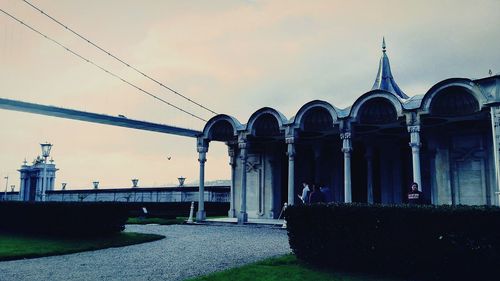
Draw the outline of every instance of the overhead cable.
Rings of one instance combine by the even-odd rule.
[[[0,8],[0,11],[14,20],[36,33],[61,47],[75,56],[91,64],[112,76],[133,87],[141,92],[150,96],[180,111],[198,119],[205,122],[208,121],[171,103],[147,91],[116,74],[99,65],[83,56],[79,54],[52,38],[46,35],[33,27],[29,25],[7,12]]]
[[[217,113],[203,105],[193,100],[173,89],[147,74],[135,67],[135,66],[131,65],[100,46],[85,37],[72,29],[58,20],[48,14],[36,6],[26,0],[21,0],[42,14],[58,24],[78,37],[82,39],[88,43],[121,63],[127,67],[132,69],[136,72],[166,89],[184,99],[216,115]]]

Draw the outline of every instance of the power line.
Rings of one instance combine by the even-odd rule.
[[[145,77],[173,93],[198,106],[214,114],[218,114],[210,109],[197,102],[196,102],[182,94],[160,82],[156,79],[153,78],[142,71],[133,66],[109,52],[75,31],[58,20],[46,13],[42,10],[29,2],[25,0],[21,0],[42,14],[66,29],[72,33],[85,41],[89,44],[95,47],[106,54],[111,57]]]
[[[61,47],[75,56],[91,64],[112,76],[131,86],[140,91],[170,106],[191,116],[203,121],[205,122],[208,121],[204,119],[177,106],[153,94],[146,90],[145,90],[114,73],[86,58],[52,38],[46,35],[12,15],[0,8],[0,11],[29,29],[34,32],[54,43]]]

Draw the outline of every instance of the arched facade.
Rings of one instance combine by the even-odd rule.
[[[230,217],[238,217],[238,222],[245,222],[250,218],[278,218],[284,203],[297,204],[300,200],[297,195],[302,191],[302,181],[314,183],[331,188],[334,201],[345,202],[389,203],[406,203],[408,187],[413,182],[418,183],[426,201],[433,204],[498,205],[500,165],[500,75],[476,80],[453,78],[442,81],[433,86],[422,96],[409,97],[400,89],[392,75],[384,46],[377,76],[372,89],[359,97],[350,108],[340,109],[326,101],[316,100],[305,103],[290,120],[273,108],[265,107],[252,114],[246,125],[227,115],[219,115],[210,119],[198,141],[200,156],[200,176],[209,141],[223,141],[228,145],[232,174],[232,189]]]

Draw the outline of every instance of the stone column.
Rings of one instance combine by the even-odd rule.
[[[230,208],[228,212],[228,217],[232,218],[236,217],[235,204],[235,189],[234,191],[235,183],[235,168],[236,164],[235,157],[235,149],[232,145],[228,145],[228,152],[230,160],[229,163],[231,167],[231,176],[230,197]]]
[[[202,221],[206,219],[206,213],[204,207],[204,180],[205,170],[206,154],[208,151],[208,144],[204,143],[200,145],[198,145],[197,150],[199,154],[199,160],[198,158],[199,164],[199,195],[198,210],[196,216],[197,221]]]
[[[421,180],[420,157],[420,149],[421,145],[420,138],[420,125],[411,125],[413,126],[408,126],[408,131],[410,134],[410,141],[409,146],[411,147],[412,153],[413,178],[413,181],[418,184],[418,190],[422,192]]]
[[[248,145],[246,141],[247,140],[240,140],[238,144],[238,145],[240,151],[240,155],[239,155],[241,163],[241,198],[240,203],[241,203],[239,216],[238,217],[238,224],[242,224],[248,221],[248,215],[246,211],[246,196],[247,174],[247,151]]]
[[[500,205],[500,106],[497,105],[490,108],[491,112],[490,111],[492,126],[493,146],[494,158],[495,180],[495,186],[493,189],[495,193],[496,197],[496,205]]]
[[[294,205],[295,197],[295,180],[294,182],[295,177],[294,173],[295,169],[294,162],[295,152],[294,137],[287,137],[286,140],[287,145],[288,167],[288,205]]]
[[[370,145],[366,147],[366,152],[365,157],[367,164],[367,203],[372,204],[374,203],[373,192],[374,183],[373,180],[373,149]]]
[[[342,151],[344,154],[344,203],[348,203],[352,202],[352,198],[351,177],[351,153],[352,149],[351,132],[347,131],[340,134],[340,137],[343,142]]]

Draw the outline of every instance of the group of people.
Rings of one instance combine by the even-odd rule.
[[[303,185],[302,194],[298,194],[298,196],[304,204],[323,203],[333,202],[333,195],[331,190],[329,187],[322,185],[318,185],[314,183],[310,184],[304,181],[302,184]]]
[[[297,195],[304,204],[324,203],[328,203],[333,201],[333,195],[331,190],[329,187],[322,185],[317,185],[314,183],[310,184],[306,182],[303,182],[302,185],[303,186],[302,193]],[[413,181],[407,195],[407,203],[411,205],[419,205],[425,203],[422,192],[418,190],[418,184]]]

